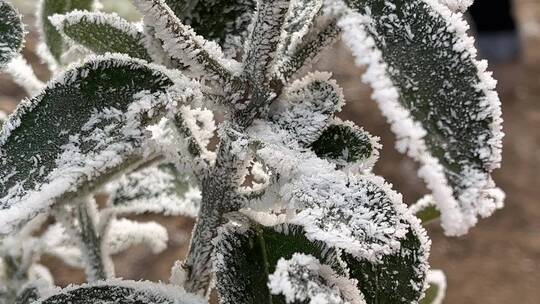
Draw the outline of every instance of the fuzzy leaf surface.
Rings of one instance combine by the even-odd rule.
[[[170,0],[165,1],[174,12],[184,23],[189,25],[194,29],[196,33],[210,40],[216,41],[225,49],[232,47],[241,47],[243,38],[246,36],[248,27],[255,10],[256,5],[256,1],[252,0],[228,1],[224,0],[214,1],[171,0]]]
[[[181,174],[172,164],[164,164],[156,167],[151,167],[143,170],[130,173],[113,182],[108,188],[110,195],[109,207],[118,213],[134,213],[138,214],[148,212],[156,212],[171,216],[180,215],[196,217],[199,211],[201,195],[199,191],[190,184],[186,177]]]
[[[142,141],[146,138],[142,129],[162,114],[166,101],[157,99],[173,84],[170,78],[157,68],[136,60],[116,55],[104,57],[98,57],[68,71],[53,81],[36,97],[23,101],[4,125],[0,135],[0,153],[1,157],[0,178],[0,222],[4,223],[0,232],[7,233],[19,223],[29,219],[67,193],[84,190],[88,191],[98,184],[100,180],[136,163],[140,158]]]
[[[0,0],[0,68],[2,68],[19,53],[22,48],[24,40],[24,30],[20,14],[16,10],[13,6],[4,0]]]
[[[337,272],[343,271],[340,266],[333,250],[327,248],[323,243],[309,241],[304,235],[302,227],[291,225],[280,225],[273,227],[266,227],[254,222],[243,219],[238,222],[233,222],[228,224],[215,242],[216,248],[217,286],[221,303],[285,303],[285,299],[279,295],[271,295],[268,286],[268,275],[275,271],[278,262],[281,258],[290,259],[297,252],[312,255],[324,263],[333,266]]]
[[[38,26],[41,30],[42,38],[45,44],[47,50],[56,62],[60,62],[62,55],[66,49],[64,40],[53,24],[52,24],[48,18],[56,14],[64,14],[73,10],[92,10],[94,4],[94,0],[40,0],[40,10],[38,14]]]
[[[104,281],[92,284],[68,287],[59,291],[54,294],[34,302],[36,304],[92,304],[96,303],[111,304],[202,304],[206,302],[199,297],[185,292],[179,287],[173,287],[169,285],[147,282],[123,281],[115,279],[114,280]]]
[[[442,212],[442,224],[448,234],[453,235],[463,234],[476,223],[478,216],[488,216],[496,209],[501,207],[504,194],[495,186],[490,174],[500,163],[502,142],[500,101],[495,90],[495,82],[485,70],[488,64],[476,60],[476,51],[473,45],[474,40],[466,33],[468,27],[461,13],[453,12],[439,1],[431,0],[346,0],[346,4],[350,9],[339,22],[344,32],[344,39],[351,48],[359,64],[369,64],[369,69],[365,78],[375,89],[374,97],[392,125],[398,137],[398,149],[412,156],[422,164],[419,174],[427,181]]]
[[[137,29],[134,24],[132,24],[115,14],[108,14],[97,12],[74,11],[64,15],[55,15],[52,20],[54,25],[61,33],[65,35],[72,41],[83,46],[97,54],[112,53],[123,53],[135,58],[151,61],[143,42],[144,34]]]
[[[426,280],[427,264],[427,257],[428,253],[422,240],[417,231],[411,229],[402,242],[400,248],[397,252],[382,257],[381,261],[376,263],[356,258],[349,254],[344,253],[343,258],[349,267],[351,277],[358,280],[358,287],[363,294],[367,303],[377,304],[406,303],[417,303],[423,292],[423,287]]]

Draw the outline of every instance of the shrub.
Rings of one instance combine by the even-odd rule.
[[[490,174],[500,164],[502,135],[500,105],[491,76],[477,56],[462,13],[472,1],[448,0],[239,0],[235,1],[133,0],[144,19],[142,23],[131,23],[114,14],[103,13],[93,0],[40,0],[37,22],[42,36],[41,54],[54,76],[44,85],[20,55],[25,31],[18,13],[10,4],[0,0],[0,64],[30,94],[4,122],[0,137],[0,211],[2,300],[9,303],[202,303],[215,285],[222,303],[440,303],[445,291],[444,274],[428,268],[430,242],[422,225],[438,217],[448,236],[464,235],[481,218],[501,207],[505,195],[495,186]],[[368,66],[363,80],[373,86],[373,96],[397,135],[397,149],[420,163],[419,174],[432,192],[410,208],[383,178],[372,174],[380,146],[377,139],[363,129],[336,116],[345,103],[341,88],[328,72],[307,72],[305,67],[341,36],[359,64]],[[115,278],[111,256],[135,244],[147,244],[157,253],[166,247],[167,231],[157,223],[128,220],[125,214],[158,213],[197,217],[188,256],[172,268],[170,284],[126,281]],[[58,256],[70,265],[84,268],[88,284],[55,289],[51,275],[38,259],[44,253]],[[98,207],[94,195],[107,193],[107,204]]]

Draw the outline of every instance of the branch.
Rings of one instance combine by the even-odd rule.
[[[245,53],[243,76],[251,80],[257,84],[264,84],[268,79],[267,75],[274,60],[276,52],[278,48],[282,29],[289,6],[290,0],[261,0],[258,5],[257,13],[249,41]]]
[[[105,280],[113,275],[110,258],[104,250],[103,243],[103,236],[98,234],[96,215],[97,210],[92,210],[96,201],[89,197],[84,197],[73,202],[73,204],[64,204],[56,208],[56,217],[65,227],[68,232],[78,243],[85,262],[85,271],[88,281],[94,281]],[[74,218],[78,222],[73,222]]]

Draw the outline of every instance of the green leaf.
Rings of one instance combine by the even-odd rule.
[[[428,269],[427,260],[429,253],[426,247],[426,238],[423,231],[417,228],[410,228],[410,229],[404,240],[402,240],[400,248],[397,252],[386,255],[382,258],[380,262],[375,263],[365,260],[356,258],[349,254],[344,253],[343,257],[350,269],[350,273],[351,277],[358,280],[358,286],[365,298],[367,304],[374,304],[417,303],[423,292],[427,269]]]
[[[239,68],[237,61],[227,59],[216,44],[203,38],[195,33],[192,28],[182,23],[162,0],[135,0],[134,3],[140,12],[145,16],[144,20],[145,24],[151,27],[157,39],[161,40],[165,52],[172,58],[189,67],[189,72],[198,77],[203,75],[208,78],[215,79],[224,83],[230,82],[233,77],[233,71]]]
[[[41,30],[42,38],[48,51],[56,63],[61,62],[61,58],[66,49],[65,43],[61,35],[50,21],[48,18],[56,14],[64,14],[73,10],[92,10],[94,4],[94,0],[41,0],[38,15],[38,26]]]
[[[378,152],[377,148],[379,148],[378,139],[373,137],[367,132],[357,127],[349,121],[344,123],[334,124],[325,129],[317,140],[310,145],[311,149],[320,157],[336,163],[340,167],[344,167],[350,164],[362,164],[361,168],[371,168],[378,157]]]
[[[207,39],[218,42],[224,49],[231,49],[243,47],[243,40],[247,35],[247,30],[256,7],[256,0],[250,0],[228,1],[225,0],[213,1],[175,0],[166,0],[166,2],[173,11],[184,23],[189,25],[194,29],[197,34],[201,35]]]
[[[486,71],[486,63],[476,60],[477,53],[473,45],[474,40],[466,33],[468,26],[460,13],[453,13],[439,1],[405,0],[346,0],[345,3],[353,10],[341,9],[342,18],[339,23],[344,33],[344,40],[351,48],[359,63],[371,65],[366,77],[375,89],[374,95],[398,136],[398,148],[412,156],[422,164],[420,173],[426,180],[443,212],[442,224],[447,234],[458,235],[466,233],[477,221],[478,216],[486,217],[502,206],[504,195],[495,185],[490,175],[492,170],[500,166],[502,141],[500,101],[495,90],[495,82]]]
[[[319,260],[310,255],[295,253],[291,259],[280,259],[277,264],[276,271],[270,275],[268,284],[272,295],[282,295],[287,303],[311,303],[315,302],[331,304],[345,304],[350,303],[365,304],[363,297],[356,288],[356,281],[350,280],[345,277],[339,276],[327,265],[321,264]]]
[[[30,304],[37,300],[39,297],[39,289],[31,283],[30,285],[23,288],[18,294],[14,304]]]
[[[116,279],[106,281],[78,286],[71,286],[61,290],[52,295],[34,302],[34,304],[83,304],[106,303],[139,304],[202,304],[207,302],[195,295],[186,293],[181,287],[149,282],[124,281]]]
[[[162,116],[169,101],[166,93],[173,85],[172,80],[159,68],[137,60],[116,55],[98,57],[68,71],[50,83],[41,94],[29,100],[23,101],[4,125],[0,135],[0,220],[3,224],[0,233],[10,232],[15,226],[27,220],[68,194],[90,191],[115,174],[137,164],[141,158],[146,138],[144,128]]]
[[[19,54],[23,46],[24,38],[24,27],[22,21],[21,16],[11,4],[3,0],[0,0],[0,68],[2,68],[12,59]]]
[[[199,190],[190,185],[188,177],[179,172],[172,164],[164,164],[157,167],[151,167],[130,173],[113,182],[108,186],[109,200],[109,207],[117,213],[136,213],[157,212],[172,216],[180,215],[196,217],[199,210],[201,197]]]
[[[274,227],[266,227],[243,217],[237,217],[224,227],[215,242],[217,287],[221,303],[285,303],[283,297],[271,295],[268,288],[268,275],[275,271],[278,262],[281,258],[290,259],[296,253],[302,253],[314,256],[323,263],[332,266],[339,274],[344,273],[335,251],[318,242],[312,242],[305,237],[301,227],[292,225],[278,225]]]
[[[112,53],[123,53],[135,58],[139,58],[147,61],[151,61],[150,57],[143,43],[144,34],[137,29],[135,25],[129,22],[115,14],[107,14],[99,12],[95,12],[73,11],[65,15],[56,15],[51,17],[51,21],[58,31],[68,37],[68,40],[81,45],[97,54]]]
[[[308,74],[307,76],[293,83],[286,89],[282,101],[275,104],[274,108],[276,108],[270,115],[272,120],[282,128],[288,131],[292,137],[304,146],[307,146],[315,141],[327,127],[330,123],[335,112],[340,110],[344,102],[342,90],[336,82],[331,79],[331,74],[327,73],[318,72]]]

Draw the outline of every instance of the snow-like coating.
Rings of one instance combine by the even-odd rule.
[[[58,14],[49,17],[51,24],[57,28],[61,33],[65,27],[81,23],[82,21],[99,25],[105,25],[110,26],[120,31],[129,35],[134,38],[138,38],[140,33],[139,28],[133,24],[120,17],[115,13],[92,12],[75,10],[64,15]]]
[[[439,270],[430,270],[427,275],[427,283],[430,284],[436,285],[437,289],[437,293],[436,296],[430,304],[442,304],[446,294],[447,284],[446,276],[445,275],[443,271]]]
[[[77,191],[83,181],[93,181],[103,174],[123,164],[127,160],[137,155],[145,156],[145,145],[136,145],[147,138],[142,119],[152,119],[154,115],[164,115],[159,108],[176,108],[176,101],[181,101],[180,97],[172,100],[170,95],[162,93],[137,92],[127,111],[123,112],[113,107],[93,112],[77,133],[69,134],[68,139],[60,148],[61,152],[54,161],[54,169],[40,166],[40,155],[34,155],[33,170],[42,181],[40,185],[35,186],[31,189],[24,185],[26,180],[13,180],[18,170],[5,171],[0,179],[3,184],[1,203],[0,222],[4,223],[0,228],[0,233],[9,233],[23,220],[28,219],[54,202],[65,194]],[[121,67],[135,70],[147,67],[153,69],[152,65],[147,66],[145,62],[120,55],[108,55],[92,58],[80,65],[76,66],[49,83],[42,93],[30,100],[24,100],[4,124],[0,136],[0,155],[4,154],[8,140],[13,141],[10,137],[11,133],[18,128],[25,117],[45,102],[42,97],[57,88],[73,85],[88,76],[89,70],[100,68],[117,68]],[[93,153],[82,153],[81,148],[85,142],[94,142]],[[152,71],[158,75],[164,70],[159,68]],[[2,163],[7,162],[7,158],[3,157]],[[190,82],[180,84],[180,88]],[[84,133],[86,137],[81,137],[80,133]]]
[[[356,175],[336,170],[335,165],[318,158],[310,151],[294,148],[294,142],[288,142],[286,147],[283,143],[287,136],[271,125],[259,121],[250,131],[253,137],[263,140],[266,146],[256,153],[273,170],[280,176],[278,189],[266,193],[271,197],[262,200],[275,203],[283,202],[284,207],[294,212],[294,218],[289,222],[305,227],[307,238],[325,243],[332,247],[338,247],[357,257],[376,262],[383,256],[397,251],[400,247],[400,241],[406,234],[410,225],[416,220],[403,203],[401,196],[395,192],[379,177],[370,174]],[[424,235],[423,229],[418,229],[419,235]],[[274,204],[266,207],[280,209]],[[427,239],[422,243],[429,246]]]
[[[504,194],[500,189],[496,188],[489,174],[472,167],[463,169],[460,184],[465,189],[459,191],[450,186],[445,169],[437,158],[430,153],[425,141],[427,132],[424,128],[399,101],[400,97],[400,90],[390,78],[389,71],[393,69],[384,62],[382,51],[377,48],[376,42],[372,35],[376,35],[373,25],[374,21],[369,13],[362,15],[349,9],[342,1],[327,2],[326,14],[340,16],[338,24],[343,29],[343,39],[352,51],[358,65],[367,65],[368,69],[363,79],[374,88],[373,98],[377,101],[382,112],[387,118],[397,136],[396,146],[399,151],[404,152],[422,164],[418,174],[426,181],[428,188],[432,190],[438,207],[442,214],[442,225],[448,235],[461,235],[467,232],[469,228],[476,224],[478,215],[486,217],[502,206]],[[462,53],[462,58],[471,60],[477,69],[477,89],[485,96],[478,102],[483,112],[479,113],[477,119],[488,117],[493,120],[490,124],[491,138],[485,140],[482,147],[476,151],[489,172],[500,165],[502,140],[500,102],[494,88],[496,83],[486,71],[486,62],[475,60],[476,52],[473,39],[466,33],[468,27],[461,13],[455,13],[437,0],[422,0],[421,5],[427,6],[433,16],[446,22],[446,27],[441,29],[447,31],[456,37],[453,49]],[[392,3],[386,2],[387,6],[395,8]],[[389,23],[395,22],[389,19]]]
[[[57,288],[53,288],[42,292],[41,299],[33,303],[36,304],[57,304],[66,303],[64,298],[72,294],[78,294],[78,291],[82,291],[86,289],[98,288],[102,291],[99,296],[106,300],[115,302],[122,303],[130,299],[137,299],[149,304],[203,304],[207,302],[201,297],[185,292],[181,287],[160,283],[156,283],[145,281],[135,281],[116,279],[111,279],[106,281],[100,281],[88,284],[78,285],[72,285],[63,289]],[[83,299],[89,301],[81,303],[97,303],[92,299]]]
[[[319,260],[310,255],[296,253],[288,260],[281,258],[277,263],[275,272],[270,274],[268,284],[271,293],[277,295],[281,294],[285,297],[286,303],[296,303],[299,301],[303,303],[316,304],[360,304],[365,303],[363,297],[356,288],[356,281],[345,278],[339,277],[329,266],[321,264]],[[353,293],[346,293],[346,291],[356,291]]]
[[[198,213],[201,197],[200,191],[189,183],[185,177],[177,176],[181,172],[176,172],[171,168],[150,167],[143,170],[127,174],[121,177],[108,185],[106,189],[110,196],[109,201],[109,207],[111,211],[118,214],[131,213],[140,214],[149,212],[156,213],[160,213],[169,216],[176,216],[180,215],[196,217]]]
[[[42,90],[45,84],[38,79],[35,74],[32,68],[23,57],[20,55],[10,61],[7,65],[3,71],[11,75],[14,82],[23,88],[27,93],[31,97],[35,95]]]

